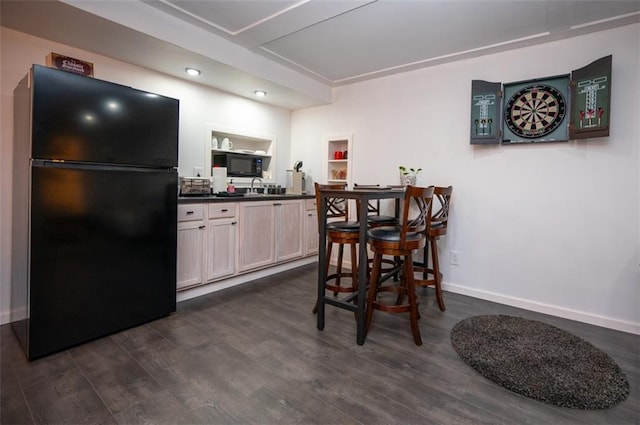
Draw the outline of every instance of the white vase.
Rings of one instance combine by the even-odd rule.
[[[409,185],[414,186],[416,185],[417,177],[418,176],[412,175],[402,175],[401,173],[400,177],[401,181],[401,185],[405,186]]]

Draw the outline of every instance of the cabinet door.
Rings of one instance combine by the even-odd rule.
[[[177,241],[177,289],[183,288],[196,285],[203,283],[204,267],[203,269],[204,257],[205,228],[204,221],[178,222]]]
[[[218,219],[214,220],[209,220],[207,230],[206,277],[206,281],[210,281],[222,277],[234,274],[235,270],[236,246],[236,223],[235,219]]]
[[[310,255],[318,253],[318,244],[319,240],[318,227],[317,210],[307,210],[305,213],[305,230],[304,234],[305,242],[305,255]]]
[[[274,217],[274,206],[272,202],[243,202],[240,207],[239,228],[239,244],[238,267],[239,271],[244,271],[272,264],[275,259],[274,246],[275,224]]]
[[[275,261],[283,261],[292,259],[302,257],[303,253],[302,237],[303,229],[303,201],[278,201],[274,203],[276,220],[275,229],[275,251],[276,249]]]

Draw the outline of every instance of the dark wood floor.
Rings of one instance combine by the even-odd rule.
[[[448,309],[441,314],[431,293],[421,295],[421,331],[424,343],[421,347],[414,346],[407,317],[378,312],[364,346],[356,346],[354,314],[328,306],[325,331],[317,331],[312,308],[314,303],[316,265],[311,265],[207,296],[180,303],[175,315],[28,363],[8,325],[1,327],[1,424],[59,423],[68,424],[376,424],[640,424],[640,337],[448,293],[444,294]],[[453,325],[463,318],[479,314],[511,314],[544,321],[583,337],[611,355],[624,370],[631,384],[631,397],[610,410],[586,411],[554,407],[519,396],[486,380],[462,362],[452,348],[448,335]]]

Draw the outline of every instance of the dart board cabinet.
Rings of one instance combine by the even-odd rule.
[[[490,82],[479,80],[472,80],[470,139],[472,144],[499,144],[555,142],[598,137],[605,137],[609,135],[610,112],[610,90],[612,57],[611,54],[569,74],[509,83]]]

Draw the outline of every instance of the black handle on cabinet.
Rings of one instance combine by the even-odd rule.
[[[202,229],[203,229],[207,226],[204,225],[202,225],[197,228]]]
[[[237,221],[233,221],[232,223],[231,221],[231,225],[236,225],[237,223]]]
[[[186,214],[189,215],[194,214],[194,211],[187,211]]]
[[[280,206],[283,204],[279,203],[275,203],[272,205],[276,206]]]
[[[221,212],[228,212],[228,209],[221,209]]]

